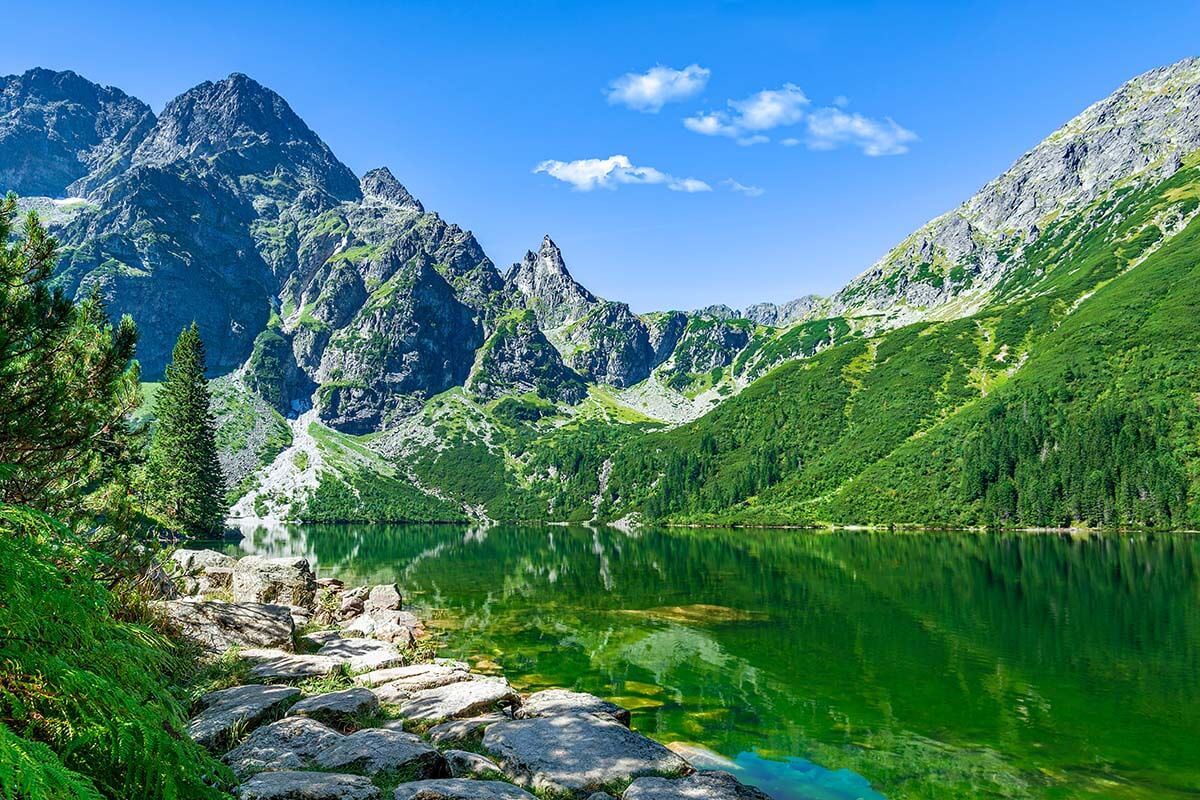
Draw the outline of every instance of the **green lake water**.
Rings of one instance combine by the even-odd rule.
[[[286,526],[248,530],[237,550],[308,557],[319,575],[356,583],[397,581],[411,604],[427,611],[446,656],[464,658],[485,671],[501,671],[523,691],[565,686],[598,694],[633,709],[633,727],[661,741],[704,748],[780,800],[995,797],[1200,798],[1200,537],[1166,535],[1078,536],[1035,534],[808,532],[793,531],[650,529],[629,533],[609,528],[514,526]]]

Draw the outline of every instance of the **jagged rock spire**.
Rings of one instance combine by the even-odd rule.
[[[387,167],[380,167],[369,171],[361,177],[360,186],[364,197],[383,202],[401,208],[412,208],[420,212],[424,211],[423,205],[398,181]]]

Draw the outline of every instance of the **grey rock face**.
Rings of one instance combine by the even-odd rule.
[[[394,800],[537,800],[534,796],[511,784],[498,781],[490,781],[466,779],[423,780],[402,784],[395,791]]]
[[[307,560],[301,557],[269,558],[252,555],[239,559],[233,573],[232,590],[234,598],[240,601],[281,603],[304,607],[312,607],[316,589],[315,577]]]
[[[951,300],[969,288],[987,292],[1022,262],[1021,250],[1042,235],[1043,223],[1084,208],[1122,181],[1135,176],[1138,183],[1154,183],[1167,177],[1180,167],[1179,155],[1200,148],[1200,59],[1191,58],[1144,74],[1122,85],[1111,95],[1095,103],[1020,158],[1010,168],[953,211],[926,224],[834,296],[832,306],[835,313],[888,310],[899,301],[928,310]],[[963,272],[955,281],[949,277],[956,268]],[[1001,258],[1001,250],[1011,251],[1011,257]]]
[[[532,311],[516,312],[497,321],[495,329],[479,351],[466,387],[483,400],[491,400],[509,394],[535,392],[545,399],[576,404],[586,396],[586,386],[580,376],[564,364],[560,354],[543,333]]]
[[[315,188],[341,201],[359,197],[358,180],[292,110],[282,97],[242,74],[235,73],[220,82],[204,82],[169,103],[155,125],[133,154],[133,165],[164,166],[181,162],[197,163],[228,176],[251,193],[289,200],[299,188]]]
[[[740,350],[746,346],[750,338],[750,332],[746,323],[706,318],[693,318],[689,322],[674,351],[674,365],[677,372],[701,373],[729,365]]]
[[[645,323],[624,304],[601,300],[582,318],[561,331],[566,345],[565,362],[578,372],[595,381],[621,388],[631,386],[647,377],[654,362],[655,355]]]
[[[261,772],[240,785],[237,791],[239,800],[382,800],[382,793],[368,778],[360,776],[296,771]]]
[[[689,315],[676,311],[648,315],[643,318],[647,327],[649,340],[653,354],[653,365],[657,366],[669,358],[674,351],[688,323]]]
[[[622,707],[591,694],[558,689],[551,689],[534,693],[525,699],[521,706],[517,709],[515,716],[520,719],[538,717],[545,717],[573,713],[605,714],[628,726],[630,722],[630,712]]]
[[[379,700],[373,692],[365,688],[353,688],[319,695],[302,700],[290,708],[288,716],[305,716],[329,724],[340,724],[359,716],[373,713],[379,710]]]
[[[599,300],[573,278],[567,269],[559,247],[546,235],[537,253],[529,251],[521,262],[513,265],[505,278],[506,286],[521,298],[525,307],[533,311],[543,329],[555,329],[582,319]]]
[[[402,596],[395,583],[389,584],[376,585],[369,588],[368,594],[364,602],[364,612],[371,613],[382,611],[397,611],[401,609],[402,603]]]
[[[632,783],[622,795],[622,800],[772,800],[767,794],[755,788],[743,785],[732,775],[726,772],[705,771],[684,778],[672,780],[661,778],[640,778]]]
[[[569,793],[582,798],[614,783],[646,776],[678,777],[692,771],[684,760],[663,746],[631,730],[610,717],[586,714],[568,714],[563,716],[537,718],[498,723],[489,727],[482,738],[483,749],[501,765],[507,775],[521,785],[544,791]]]
[[[479,754],[467,751],[450,749],[445,751],[444,755],[452,777],[459,778],[493,778],[502,776],[502,771],[494,762]]]
[[[183,548],[179,548],[171,554],[171,561],[176,564],[182,574],[191,576],[202,573],[214,568],[221,569],[232,569],[238,561],[232,557],[210,549],[195,550]]]
[[[490,714],[445,722],[430,728],[428,735],[431,742],[439,745],[464,742],[481,735],[488,726],[500,722],[509,721],[511,717],[499,712],[495,712]]]
[[[156,606],[188,636],[194,639],[209,652],[220,653],[234,646],[265,647],[291,647],[294,626],[289,608],[285,606],[254,603],[233,603],[184,599],[160,602]]]
[[[815,295],[807,295],[782,304],[762,303],[751,305],[738,315],[759,324],[774,327],[786,327],[801,320],[817,307],[823,298]]]
[[[194,741],[211,750],[215,750],[227,742],[236,731],[251,728],[282,710],[291,699],[299,695],[299,689],[287,686],[254,684],[234,687],[209,693],[199,700],[203,710],[187,724],[187,733]]]
[[[319,752],[345,737],[320,722],[303,717],[287,717],[269,725],[256,729],[240,744],[222,758],[238,777],[244,779],[259,772],[304,769]]]
[[[384,203],[390,204],[402,209],[410,209],[419,213],[424,211],[424,208],[393,175],[387,167],[372,169],[364,174],[360,182],[360,187],[364,197]]]
[[[105,177],[127,167],[138,143],[156,122],[149,106],[113,87],[101,87],[71,72],[55,72],[44,69],[31,69],[23,74],[0,78],[0,192],[12,191],[25,196],[84,196]]]
[[[400,704],[399,715],[407,719],[422,721],[437,721],[474,716],[517,701],[518,697],[505,678],[480,678],[414,692]]]
[[[345,770],[374,775],[385,772],[402,772],[416,779],[445,777],[449,775],[446,760],[441,753],[413,734],[381,729],[364,729],[344,737],[317,753],[313,759],[314,765],[322,769]]]

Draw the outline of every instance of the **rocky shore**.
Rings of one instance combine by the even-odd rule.
[[[554,688],[522,697],[504,677],[476,674],[463,662],[424,657],[422,620],[403,607],[403,597],[396,584],[348,587],[335,580],[317,580],[305,558],[234,558],[214,551],[179,549],[172,556],[173,599],[158,601],[161,611],[213,658],[226,660],[238,683],[199,698],[187,734],[222,758],[241,782],[234,793],[241,800],[567,800],[770,800],[724,771],[698,771],[684,756],[630,728],[630,711],[593,695]]]

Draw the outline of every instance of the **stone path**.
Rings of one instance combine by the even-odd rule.
[[[771,800],[723,772],[698,772],[681,756],[629,727],[629,711],[591,694],[551,689],[522,698],[504,678],[473,673],[461,662],[408,663],[412,643],[423,631],[413,615],[401,609],[402,598],[395,585],[345,590],[338,582],[316,582],[303,559],[244,559],[235,565],[202,551],[184,551],[176,560],[187,587],[229,586],[227,573],[235,575],[233,601],[191,597],[162,604],[163,610],[212,651],[272,641],[272,646],[238,650],[254,683],[222,689],[200,699],[188,735],[221,757],[241,782],[235,793],[240,800],[536,800],[536,795],[597,800]],[[337,689],[308,696],[292,685],[315,677]],[[296,620],[311,620],[327,629],[297,636]],[[269,637],[258,627],[238,628],[245,618],[276,626]],[[197,613],[196,604],[224,602],[220,613]],[[288,641],[280,641],[278,625],[288,627]],[[363,633],[378,629],[380,639]]]

